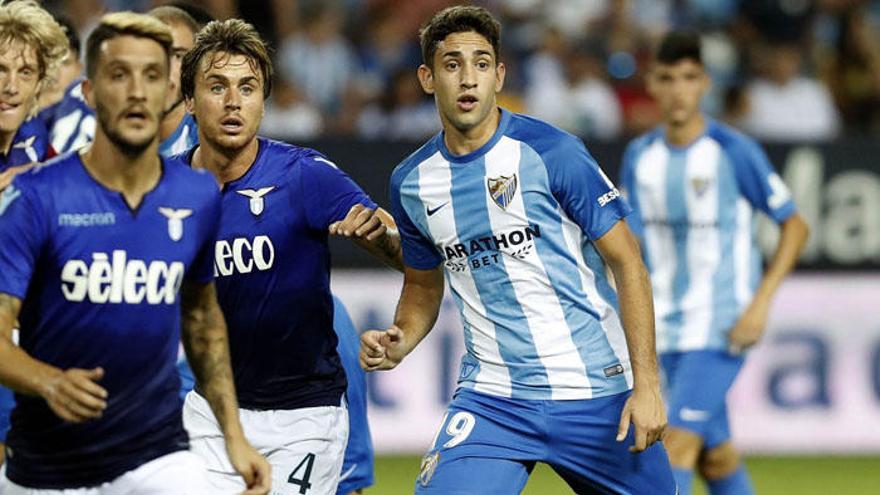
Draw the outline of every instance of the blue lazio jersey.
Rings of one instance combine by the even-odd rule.
[[[605,266],[593,243],[631,211],[578,139],[543,122],[502,110],[499,128],[487,144],[464,157],[450,154],[440,133],[397,167],[391,178],[391,203],[401,236],[406,265],[419,269],[431,269],[443,263],[452,293],[461,311],[466,349],[460,372],[460,385],[493,395],[529,399],[584,399],[624,392],[631,386],[631,370],[615,294],[605,277]]]
[[[198,128],[195,120],[193,116],[187,112],[184,116],[177,128],[171,135],[160,143],[159,150],[160,155],[168,157],[184,153],[198,144]]]
[[[636,213],[631,221],[642,243],[653,286],[658,352],[727,348],[727,334],[750,301],[760,280],[761,261],[755,236],[755,210],[760,210],[780,224],[795,212],[795,206],[786,187],[757,143],[750,138],[722,124],[707,119],[707,129],[703,135],[686,147],[671,146],[666,141],[661,128],[632,141],[626,150],[622,168],[622,183]]]
[[[34,163],[42,162],[54,154],[49,142],[48,132],[43,122],[38,118],[31,118],[23,123],[19,128],[12,142],[11,148],[7,154],[0,153],[0,173],[11,167]]]
[[[49,131],[51,143],[54,149],[60,154],[79,149],[94,140],[96,129],[95,111],[86,103],[82,88],[83,79],[79,78],[68,86],[61,101],[42,110],[39,115],[44,122]]]
[[[61,369],[102,367],[106,373],[100,383],[108,392],[108,406],[101,418],[80,424],[66,423],[53,413],[42,398],[18,394],[7,441],[7,476],[15,483],[29,487],[54,489],[98,485],[157,457],[187,448],[187,437],[181,422],[176,363],[180,331],[180,287],[184,280],[209,284],[213,279],[212,253],[221,208],[214,177],[173,161],[164,161],[162,178],[133,211],[120,194],[99,184],[87,171],[77,153],[64,155],[20,176],[4,191],[0,204],[0,291],[23,300],[20,316],[20,345],[29,355]]]
[[[337,339],[333,329],[333,304],[329,286],[330,255],[328,245],[328,226],[345,216],[353,205],[360,203],[375,209],[375,204],[349,177],[316,151],[266,139],[259,138],[259,151],[252,166],[242,177],[224,185],[222,195],[222,219],[215,249],[215,271],[218,296],[228,327],[232,364],[239,405],[244,409],[267,410],[339,405],[346,388],[345,374],[337,352]],[[185,158],[190,163],[195,147]]]

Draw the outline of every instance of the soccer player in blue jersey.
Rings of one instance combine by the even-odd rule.
[[[129,13],[107,14],[88,39],[86,97],[96,109],[99,125],[94,144],[80,153],[66,154],[17,177],[0,199],[0,382],[17,391],[7,449],[7,464],[0,485],[2,494],[210,493],[202,461],[187,451],[188,439],[181,420],[176,367],[177,348],[181,335],[199,382],[221,425],[229,458],[254,493],[268,493],[269,464],[247,443],[240,426],[229,359],[225,326],[214,291],[212,255],[221,203],[213,179],[180,163],[159,159],[157,133],[167,87],[171,39],[167,26],[152,17]],[[12,345],[10,332],[17,317],[21,322],[20,347]]]
[[[426,336],[436,320],[444,288],[444,271],[462,316],[466,350],[461,364],[458,388],[433,444],[423,461],[416,488],[418,494],[519,494],[536,462],[548,463],[578,493],[656,494],[673,495],[675,488],[667,457],[660,442],[666,423],[657,370],[650,285],[636,242],[623,218],[631,211],[578,139],[546,123],[498,108],[495,97],[504,84],[505,66],[498,60],[500,24],[483,8],[458,6],[439,11],[420,32],[424,61],[417,71],[423,89],[434,96],[444,130],[396,167],[391,179],[392,211],[400,231],[405,263],[405,281],[392,328],[366,332],[362,335],[361,362],[366,371],[393,369]],[[605,266],[615,274],[617,294],[606,279]]]
[[[808,228],[798,213],[787,189],[756,141],[702,114],[699,103],[711,83],[702,63],[699,37],[693,34],[672,32],[663,39],[648,79],[648,88],[663,113],[663,125],[630,143],[623,158],[622,181],[636,214],[633,219],[651,275],[655,300],[658,350],[666,379],[670,432],[665,442],[681,493],[689,494],[694,468],[698,468],[713,495],[747,495],[753,493],[747,474],[731,441],[725,397],[744,361],[741,351],[755,344],[765,329],[772,296],[794,265],[808,235]],[[781,236],[764,275],[754,233],[755,212],[759,210],[781,225]]]
[[[188,109],[199,124],[199,144],[183,157],[195,167],[209,169],[222,186],[222,217],[215,252],[218,298],[229,327],[231,359],[245,433],[273,465],[273,493],[287,494],[334,495],[339,481],[348,430],[348,417],[344,402],[346,380],[337,349],[337,338],[333,330],[333,303],[329,288],[328,235],[335,233],[353,237],[362,246],[392,265],[400,265],[399,241],[395,233],[387,231],[381,212],[361,189],[331,161],[316,151],[258,137],[257,132],[271,88],[272,64],[263,42],[253,27],[240,19],[210,23],[198,33],[194,47],[183,59],[182,86]],[[241,482],[233,476],[219,441],[219,430],[198,386],[185,400],[184,419],[194,450],[208,462],[217,491],[235,490]]]
[[[359,349],[360,335],[342,301],[334,296],[333,327],[339,341],[337,349],[347,377],[346,399],[349,410],[349,436],[345,451],[344,460],[336,495],[357,495],[373,484],[373,449],[367,417],[366,376],[364,371],[359,365]]]
[[[35,112],[37,102],[49,73],[57,68],[66,53],[67,40],[62,29],[47,12],[32,2],[17,2],[11,5],[0,5],[0,192],[7,187],[15,175],[49,156],[51,149],[45,127],[37,119],[25,120]],[[4,458],[4,445],[9,425],[9,415],[14,405],[13,392],[0,386],[0,465]]]

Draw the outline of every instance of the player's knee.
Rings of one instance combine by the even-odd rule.
[[[691,468],[695,467],[699,456],[702,444],[702,438],[696,433],[686,430],[678,428],[670,428],[664,443],[671,465],[678,467]]]
[[[737,451],[729,441],[716,447],[704,450],[701,454],[699,460],[699,471],[702,477],[709,480],[725,478],[737,470],[740,464],[740,458]]]

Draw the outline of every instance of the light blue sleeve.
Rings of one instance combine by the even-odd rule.
[[[551,191],[567,215],[578,224],[589,239],[596,240],[600,238],[618,222],[630,213],[631,209],[618,190],[601,169],[580,140],[570,137],[557,140],[554,146],[541,155],[548,169]]]
[[[763,150],[755,141],[747,137],[743,136],[731,144],[729,148],[736,179],[742,195],[757,209],[764,212],[777,223],[782,223],[796,212],[796,207],[791,197],[789,190],[780,177],[774,170]]]
[[[637,183],[635,177],[635,166],[640,146],[637,141],[632,141],[626,148],[623,155],[620,173],[621,192],[623,196],[629,203],[632,209],[632,214],[627,217],[627,222],[633,232],[640,240],[644,245],[644,231],[642,219],[642,213],[638,199]]]
[[[396,171],[391,177],[390,192],[391,212],[395,220],[400,235],[404,261],[407,266],[418,269],[426,270],[435,268],[444,260],[431,240],[425,236],[421,230],[416,226],[417,219],[412,218],[403,204],[404,173]],[[415,211],[417,215],[426,216],[421,208],[410,207],[410,211]],[[421,218],[423,226],[426,219]]]

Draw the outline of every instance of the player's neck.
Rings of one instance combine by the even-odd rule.
[[[683,147],[692,143],[704,133],[706,128],[706,120],[702,113],[697,113],[694,117],[679,125],[667,123],[665,127],[666,139],[669,144],[678,147]]]
[[[12,145],[17,130],[9,132],[4,131],[0,131],[0,154],[4,155],[8,155]]]
[[[164,116],[160,124],[159,135],[160,142],[165,140],[173,134],[179,126],[183,119],[186,112],[185,107],[182,103],[177,105],[169,112]]]
[[[161,159],[158,154],[158,143],[155,139],[148,147],[136,154],[129,154],[112,142],[99,127],[96,131],[94,142],[81,153],[82,162],[89,173],[95,180],[109,189],[120,192],[128,205],[133,209],[139,206],[145,194],[154,188],[160,180],[162,173]]]
[[[496,106],[490,113],[485,120],[467,131],[461,131],[457,129],[449,123],[444,121],[444,142],[449,152],[456,156],[462,156],[477,150],[489,141],[498,129],[501,117],[500,109]]]
[[[192,163],[195,167],[208,169],[222,185],[235,180],[245,175],[255,161],[259,146],[258,140],[256,137],[244,147],[237,150],[226,150],[213,147],[200,137],[200,144],[193,156]]]

